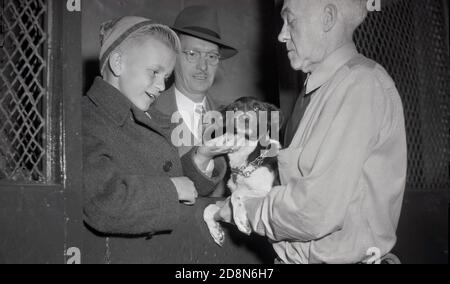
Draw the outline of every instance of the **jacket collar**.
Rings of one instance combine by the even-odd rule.
[[[111,85],[100,77],[97,77],[94,82],[94,83],[88,92],[87,95],[94,104],[105,109],[107,113],[113,120],[117,126],[122,126],[126,123],[126,119],[130,119],[130,111],[132,104],[120,91]]]
[[[131,101],[126,98],[120,91],[101,78],[97,77],[87,95],[95,105],[103,108],[112,119],[116,125],[120,127],[124,126],[127,121],[132,119],[136,122],[140,123],[159,132],[159,130],[168,130],[171,126],[169,117],[162,113],[156,110],[151,110],[147,113],[140,110],[133,105]]]
[[[323,85],[343,66],[350,60],[358,54],[356,47],[352,42],[341,47],[332,53],[317,67],[315,71],[311,73],[307,81],[306,90],[307,94],[311,92],[319,87]]]
[[[169,116],[170,116],[177,111],[177,105],[175,95],[175,87],[173,86],[167,90],[160,95],[156,101],[152,109],[156,108],[157,109],[163,113]]]

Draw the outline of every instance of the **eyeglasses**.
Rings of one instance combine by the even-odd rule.
[[[213,52],[203,52],[192,50],[187,50],[182,52],[186,55],[185,56],[187,61],[191,63],[198,63],[201,57],[204,56],[208,65],[215,66],[218,64],[221,58],[220,54]]]

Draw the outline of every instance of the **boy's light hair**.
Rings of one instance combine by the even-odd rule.
[[[123,41],[118,47],[114,49],[111,53],[118,52],[123,53],[128,49],[143,44],[146,40],[150,39],[154,39],[158,40],[174,51],[177,55],[181,50],[181,45],[180,40],[177,34],[171,29],[167,26],[160,24],[154,24],[150,25],[147,25],[134,32]],[[108,67],[108,59],[105,63],[101,70],[101,75],[103,76]]]

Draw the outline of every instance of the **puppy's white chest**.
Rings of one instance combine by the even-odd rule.
[[[256,149],[257,145],[257,143],[248,141],[243,142],[246,143],[252,143],[252,145],[250,145],[242,147],[236,152],[228,154],[228,155],[230,162],[230,166],[233,168],[239,168],[246,164],[246,162],[250,154]]]
[[[241,191],[245,191],[247,195],[257,197],[263,197],[267,195],[270,191],[274,182],[275,178],[274,173],[270,171],[265,167],[260,167],[252,172],[249,177],[239,174],[233,174],[228,184],[232,192]]]
[[[243,147],[238,151],[229,155],[230,165],[234,170],[228,185],[232,192],[239,190],[242,191],[248,191],[246,194],[254,196],[266,196],[271,189],[275,178],[274,173],[265,167],[260,167],[251,163],[247,165],[248,156],[255,150],[257,145],[253,145],[249,146]]]
[[[239,182],[246,186],[249,190],[255,193],[255,194],[264,196],[268,194],[272,188],[274,181],[275,177],[273,172],[269,171],[269,169],[265,167],[260,167],[253,172],[250,176],[246,178],[242,178]]]

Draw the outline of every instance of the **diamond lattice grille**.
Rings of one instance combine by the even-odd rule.
[[[47,11],[46,1],[40,0],[1,0],[3,6],[1,14],[3,29],[3,44],[0,49],[0,162],[0,179],[17,182],[34,183],[44,183],[47,177],[45,132],[46,134],[46,79],[47,65],[46,61],[47,43],[46,23]]]
[[[366,22],[360,27],[355,36],[358,48],[362,53],[382,64],[392,76],[402,97],[405,111],[408,145],[408,188],[416,190],[448,190],[450,186],[449,172],[450,152],[450,77],[448,53],[446,44],[445,11],[442,0],[392,0],[393,4],[386,7],[380,12],[370,13]]]

